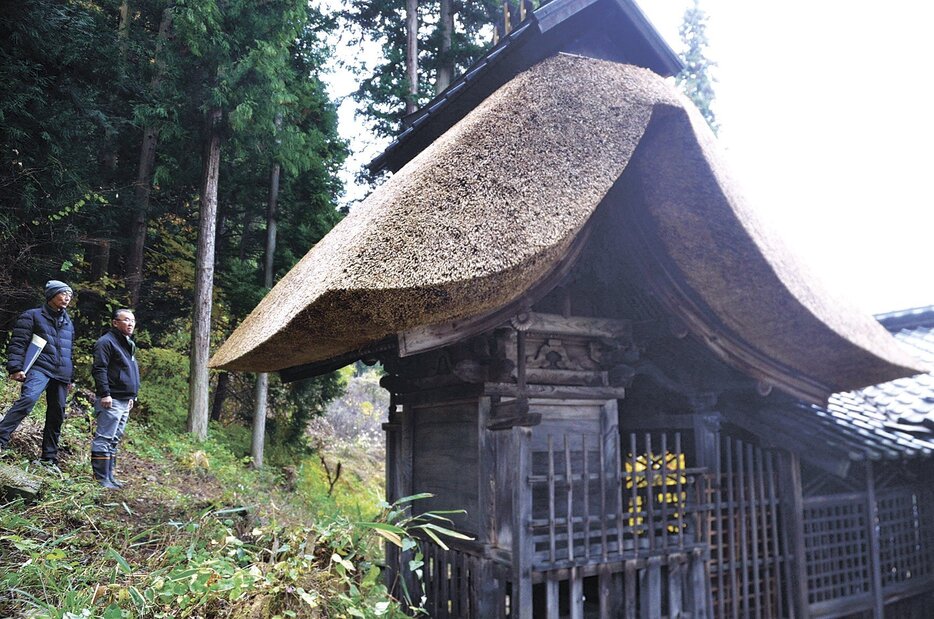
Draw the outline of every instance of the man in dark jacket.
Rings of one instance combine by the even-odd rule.
[[[96,428],[91,444],[92,469],[96,480],[105,488],[120,488],[123,484],[114,478],[117,447],[124,433],[129,413],[132,408],[140,386],[139,371],[135,355],[137,347],[130,337],[134,333],[136,321],[133,312],[128,309],[119,309],[114,312],[112,323],[113,327],[96,342],[94,348],[92,373],[95,383],[97,401],[95,406]]]
[[[72,384],[74,371],[72,356],[74,326],[66,310],[72,298],[73,290],[66,284],[57,280],[51,280],[45,284],[46,304],[41,307],[25,311],[16,321],[8,349],[7,370],[11,379],[22,383],[21,394],[0,421],[0,450],[6,449],[12,434],[33,408],[44,390],[47,401],[41,458],[43,464],[57,471],[58,445],[65,414],[66,395]],[[31,367],[26,372],[26,355],[35,334],[47,341]]]

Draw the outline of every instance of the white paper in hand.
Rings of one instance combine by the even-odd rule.
[[[38,335],[33,334],[32,339],[27,348],[24,358],[24,363],[23,372],[27,373],[34,363],[48,342]]]

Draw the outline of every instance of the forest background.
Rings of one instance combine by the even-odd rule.
[[[66,280],[76,291],[73,307],[78,391],[91,388],[90,353],[116,307],[135,308],[143,387],[130,431],[158,438],[135,450],[140,457],[202,469],[200,457],[225,462],[241,489],[219,494],[226,502],[280,483],[293,486],[309,461],[306,492],[297,497],[321,531],[329,526],[312,494],[331,496],[340,477],[339,455],[323,450],[329,436],[364,439],[360,453],[372,452],[366,440],[379,441],[378,375],[361,366],[286,385],[273,376],[207,371],[209,349],[224,339],[280,277],[346,214],[338,172],[348,155],[348,145],[337,134],[336,102],[329,98],[324,74],[338,44],[379,49],[380,61],[355,64],[360,85],[355,94],[365,121],[377,135],[392,136],[400,130],[405,114],[431,100],[521,18],[523,8],[493,0],[353,0],[337,6],[290,0],[23,0],[0,5],[0,260],[0,346],[5,348],[13,322],[23,310],[42,304],[41,286],[48,279]],[[5,582],[12,593],[0,603],[19,610],[23,604],[60,616],[103,608],[113,616],[158,616],[164,599],[151,576],[159,570],[141,556],[137,566],[122,556],[129,546],[99,544],[81,567],[93,582],[95,560],[113,585],[136,577],[153,588],[139,588],[139,599],[87,593],[90,582],[68,583],[69,604],[49,593],[48,580],[58,578],[44,545],[23,535],[26,530],[55,528],[54,523],[25,520],[4,509],[0,530],[7,568],[45,565],[52,572]],[[363,535],[344,520],[350,546],[302,569],[337,570],[341,613],[383,616],[394,608],[369,575],[370,589],[360,588],[366,572],[340,562],[354,555],[369,566]],[[687,69],[679,81],[716,127],[709,104],[714,96],[706,72],[703,13],[696,4],[687,12],[682,34]],[[341,505],[330,502],[327,519],[352,506],[357,518],[399,518],[387,505],[379,509],[379,461],[373,469],[356,471],[356,485],[343,479],[355,496]],[[332,420],[320,418],[328,404],[343,396],[344,406]],[[237,569],[250,574],[258,551],[243,555]],[[210,521],[224,540],[231,536],[226,517]],[[90,509],[101,507],[92,485],[86,490]],[[312,607],[298,592],[293,586],[286,597]],[[15,396],[6,380],[0,404]],[[191,609],[206,607],[203,598],[190,598]],[[244,467],[263,468],[268,470],[244,476]],[[344,453],[344,461],[374,460]],[[223,466],[210,474],[223,478]]]

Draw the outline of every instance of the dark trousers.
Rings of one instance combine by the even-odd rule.
[[[26,416],[31,412],[44,390],[45,391],[47,404],[43,434],[42,453],[41,458],[45,460],[57,460],[59,439],[65,415],[65,407],[68,384],[51,378],[37,371],[30,371],[22,385],[20,397],[13,404],[0,421],[0,447],[5,448],[9,442],[11,436]]]

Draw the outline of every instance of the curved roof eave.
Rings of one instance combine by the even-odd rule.
[[[846,312],[800,271],[792,258],[759,227],[719,163],[707,127],[696,127],[679,96],[656,74],[626,65],[561,54],[540,63],[503,86],[359,205],[293,268],[213,356],[212,365],[234,370],[271,371],[330,360],[413,329],[486,314],[513,303],[564,258],[596,208],[620,180],[635,179],[627,208],[637,208],[645,224],[656,284],[674,276],[672,311],[693,307],[686,320],[725,359],[756,376],[815,400],[834,392],[880,382],[919,371],[873,319]]]

